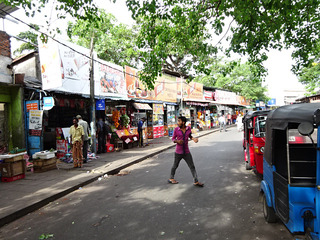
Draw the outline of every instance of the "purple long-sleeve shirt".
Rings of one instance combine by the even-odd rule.
[[[179,154],[185,154],[190,153],[190,151],[188,145],[188,140],[189,138],[192,139],[191,131],[191,127],[190,129],[187,125],[185,135],[180,128],[181,127],[176,127],[173,133],[172,139],[173,143],[175,140],[184,140],[184,142],[182,145],[178,144],[176,146],[176,153]]]

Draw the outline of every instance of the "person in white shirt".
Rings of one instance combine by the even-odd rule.
[[[222,131],[222,127],[225,132],[226,130],[226,120],[224,115],[222,115],[218,118],[219,124],[220,133]]]
[[[243,127],[243,122],[242,121],[243,119],[240,113],[237,117],[236,121],[237,125],[237,129],[239,133],[242,129]]]

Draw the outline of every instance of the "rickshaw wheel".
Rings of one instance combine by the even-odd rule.
[[[263,211],[265,220],[269,223],[275,223],[276,221],[276,216],[274,211],[273,208],[268,206],[267,203],[265,194],[263,194]]]
[[[245,162],[245,166],[246,170],[251,170],[253,168],[250,166],[250,162]]]

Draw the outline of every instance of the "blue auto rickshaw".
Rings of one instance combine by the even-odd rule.
[[[284,106],[269,112],[266,123],[266,140],[263,163],[263,180],[261,183],[261,194],[263,202],[263,208],[264,216],[267,222],[275,222],[279,218],[286,226],[291,233],[296,234],[303,234],[310,239],[320,239],[320,103],[303,103]]]

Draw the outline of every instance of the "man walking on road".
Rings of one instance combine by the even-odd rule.
[[[73,119],[73,124],[70,129],[71,143],[74,168],[78,168],[76,167],[82,168],[83,163],[82,156],[82,149],[84,137],[84,132],[82,126],[78,124],[78,119],[76,118]]]
[[[188,146],[188,140],[189,138],[195,142],[196,143],[198,142],[198,138],[196,138],[192,137],[191,132],[191,128],[187,126],[186,125],[186,118],[182,116],[181,115],[178,119],[178,127],[176,128],[175,129],[173,134],[172,141],[177,144],[176,147],[174,162],[173,166],[171,170],[171,175],[169,181],[168,179],[168,183],[176,184],[179,182],[174,179],[175,172],[178,167],[181,160],[184,159],[188,165],[190,169],[194,179],[194,186],[204,187],[203,183],[199,182],[194,164],[193,159]]]
[[[83,147],[82,151],[83,157],[83,162],[86,163],[87,163],[88,160],[87,155],[88,146],[89,134],[89,127],[87,122],[82,119],[81,115],[77,115],[77,119],[80,121],[77,123],[83,127],[84,135]]]
[[[221,115],[218,120],[219,122],[219,129],[221,133],[222,129],[222,127],[225,132],[226,130],[226,120],[224,115]]]
[[[139,147],[144,147],[143,142],[143,127],[144,123],[146,120],[146,119],[144,116],[138,123],[138,127],[139,143]]]

